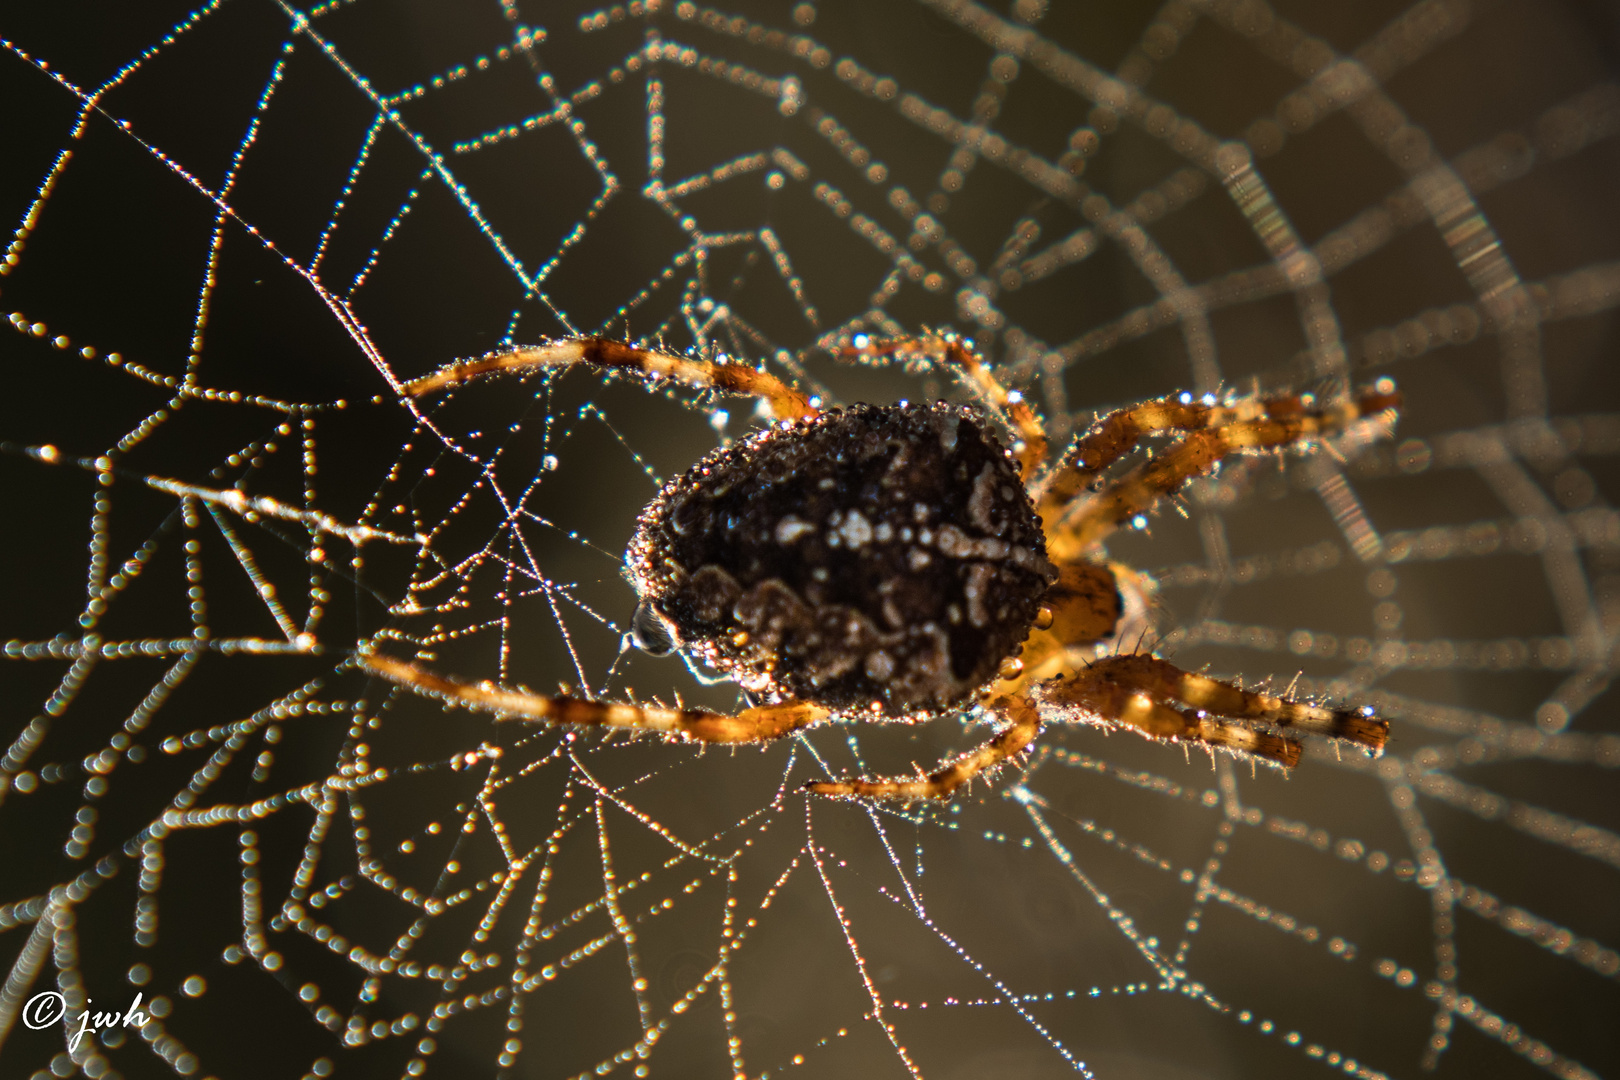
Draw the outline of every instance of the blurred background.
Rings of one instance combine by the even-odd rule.
[[[0,272],[0,365],[0,1075],[895,1077],[1614,1076],[1620,1073],[1620,816],[1614,642],[1620,622],[1620,381],[1614,364],[1620,283],[1620,8],[1595,2],[829,3],[550,5],[389,0],[113,4],[77,1],[0,13],[0,208],[16,229]],[[637,514],[664,479],[758,423],[751,402],[588,372],[490,381],[414,402],[400,382],[510,342],[602,332],[747,359],[832,401],[973,397],[953,370],[842,365],[829,345],[929,326],[969,333],[1063,445],[1106,409],[1168,392],[1337,394],[1387,376],[1406,397],[1397,425],[1312,454],[1239,459],[1108,550],[1153,579],[1158,650],[1186,667],[1378,708],[1394,732],[1382,760],[1315,746],[1289,776],[1086,728],[1048,727],[1028,761],[939,806],[807,801],[804,780],[926,767],[990,734],[974,715],[915,727],[830,726],[764,749],[702,749],[493,721],[367,681],[346,660],[369,642],[463,679],[731,709],[735,692],[697,684],[676,659],[619,653],[634,601],[619,564]],[[143,1000],[148,1022],[78,1040],[23,1009],[38,992],[60,992],[71,1018]]]

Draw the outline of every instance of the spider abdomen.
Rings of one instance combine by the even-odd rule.
[[[841,710],[872,708],[889,717],[945,709],[965,702],[1019,648],[1056,573],[1046,557],[1041,525],[1011,458],[978,409],[944,404],[853,407],[769,429],[709,455],[667,485],[643,514],[627,557],[629,575],[642,601],[663,618],[682,650],[766,697],[799,699]]]

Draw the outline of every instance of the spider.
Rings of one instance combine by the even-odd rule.
[[[456,362],[402,388],[421,398],[494,374],[583,365],[756,397],[774,424],[711,454],[666,484],[641,515],[624,564],[639,601],[627,638],[650,654],[677,652],[741,686],[750,705],[733,714],[603,702],[462,682],[372,650],[357,656],[359,667],[417,693],[505,717],[648,731],[705,743],[762,743],[825,721],[924,721],[977,707],[1002,725],[994,737],[923,776],[816,781],[805,788],[820,795],[874,798],[949,798],[962,784],[1024,752],[1046,721],[1087,722],[1291,768],[1303,747],[1290,733],[1329,738],[1381,753],[1389,727],[1369,709],[1340,709],[1242,688],[1119,646],[1129,601],[1141,608],[1146,589],[1139,574],[1107,558],[1102,542],[1124,522],[1140,522],[1159,502],[1231,455],[1302,447],[1367,418],[1389,425],[1401,400],[1387,379],[1335,405],[1294,394],[1227,400],[1174,395],[1109,412],[1051,465],[1042,424],[1020,394],[1003,389],[968,341],[948,332],[882,340],[859,334],[835,352],[846,360],[921,360],[956,367],[1017,438],[1007,449],[983,407],[907,402],[822,409],[793,386],[751,366],[690,357],[600,337],[572,338]],[[1118,476],[1110,467],[1152,434],[1178,436],[1167,448]]]

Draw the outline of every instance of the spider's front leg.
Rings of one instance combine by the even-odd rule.
[[[1397,410],[1402,399],[1386,379],[1355,397],[1329,406],[1317,406],[1306,394],[1252,399],[1228,406],[1204,405],[1186,396],[1160,399],[1109,414],[1075,445],[1041,492],[1038,510],[1048,529],[1049,556],[1058,562],[1076,560],[1124,521],[1153,509],[1159,500],[1175,492],[1190,479],[1205,474],[1229,456],[1251,451],[1277,451],[1346,430],[1355,421]],[[1113,482],[1071,514],[1069,508],[1109,466],[1134,447],[1144,435],[1186,432],[1160,455]]]
[[[470,684],[446,678],[412,664],[375,653],[361,653],[354,658],[357,667],[420,695],[493,715],[499,720],[545,720],[573,726],[618,728],[658,732],[691,741],[738,744],[767,742],[826,719],[830,711],[812,703],[792,701],[749,708],[736,714],[609,703],[562,696],[547,696],[503,688],[490,683]]]
[[[1125,654],[1102,658],[1071,676],[1043,685],[1036,692],[1039,700],[1065,718],[1110,727],[1124,727],[1158,740],[1195,742],[1287,767],[1297,764],[1302,750],[1300,742],[1218,718],[1256,720],[1272,727],[1351,742],[1375,754],[1381,752],[1388,738],[1388,723],[1363,709],[1334,709],[1242,689],[1225,682],[1182,670],[1169,662],[1149,655]]]
[[[1241,400],[1230,405],[1214,405],[1212,398],[1196,399],[1187,392],[1148,401],[1107,413],[1072,447],[1044,485],[1040,496],[1039,513],[1049,522],[1094,483],[1108,467],[1133,449],[1145,436],[1212,430],[1261,419],[1294,425],[1283,434],[1286,441],[1295,441],[1308,435],[1339,430],[1356,419],[1399,407],[1402,399],[1392,386],[1380,384],[1363,390],[1357,397],[1328,407],[1319,407],[1310,394],[1289,394]]]
[[[420,397],[489,375],[504,373],[526,373],[542,369],[580,365],[639,372],[654,379],[667,378],[698,388],[711,388],[764,399],[776,419],[787,420],[815,417],[817,411],[803,394],[768,373],[744,364],[722,364],[597,336],[566,339],[491,353],[475,359],[454,362],[428,375],[404,384],[402,388],[409,396]]]
[[[1036,739],[1042,721],[1035,704],[1026,694],[1017,693],[988,701],[985,707],[1007,719],[1010,723],[992,739],[949,762],[925,777],[811,782],[804,789],[815,794],[869,798],[910,799],[947,799],[960,786],[981,772],[992,769],[1026,749]]]

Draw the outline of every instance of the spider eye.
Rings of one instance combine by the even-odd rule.
[[[631,621],[631,642],[638,649],[650,655],[657,656],[667,655],[676,649],[677,643],[671,628],[661,615],[645,601],[637,606]]]

